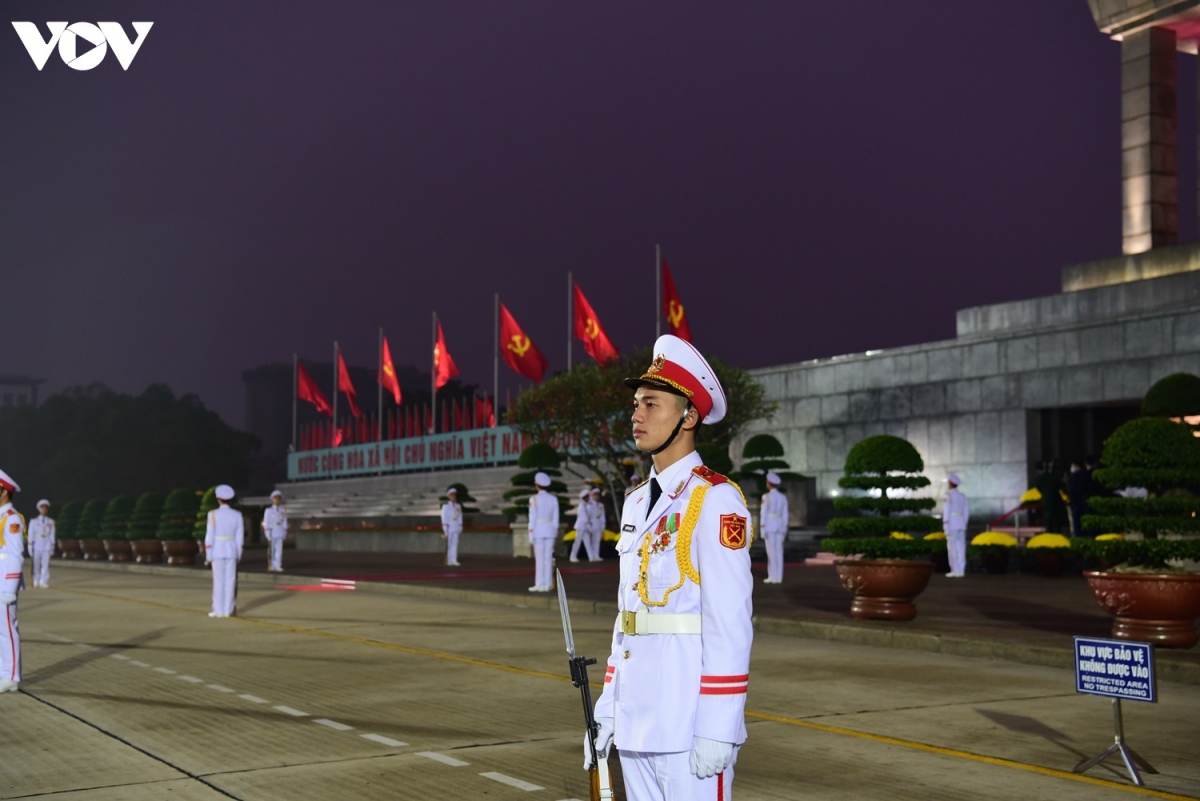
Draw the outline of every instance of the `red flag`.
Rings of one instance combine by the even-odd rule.
[[[361,418],[363,415],[355,402],[356,392],[352,382],[344,359],[340,351],[338,353],[338,389],[345,394],[349,404],[352,415],[356,418]]]
[[[312,403],[316,408],[316,412],[332,417],[332,408],[329,402],[310,375],[302,363],[297,362],[297,398]]]
[[[500,322],[499,339],[504,360],[508,366],[519,374],[536,382],[541,381],[548,366],[548,361],[525,333],[505,306],[500,304]]]
[[[476,398],[475,405],[477,418],[481,427],[495,427],[495,418],[490,399],[484,398]]]
[[[382,343],[382,356],[378,380],[379,384],[386,390],[390,391],[397,405],[401,404],[402,394],[387,340],[384,336]]]
[[[435,376],[435,388],[439,389],[443,386],[452,378],[459,375],[459,371],[447,349],[440,320],[437,323],[437,333],[436,342],[433,353],[433,365]]]
[[[574,335],[584,342],[585,351],[602,365],[617,359],[619,354],[600,324],[594,311],[583,294],[578,284],[574,284]]]
[[[669,333],[678,337],[689,343],[692,341],[689,324],[686,317],[685,310],[676,288],[665,258],[662,262],[663,294],[663,313],[668,323]]]

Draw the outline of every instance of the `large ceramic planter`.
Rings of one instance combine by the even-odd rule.
[[[63,559],[80,559],[83,555],[80,545],[79,539],[56,539],[59,557]]]
[[[1191,648],[1200,641],[1194,621],[1200,616],[1200,575],[1142,574],[1111,573],[1087,571],[1084,575],[1101,607],[1114,616],[1112,634],[1113,638],[1153,643],[1164,647]]]
[[[131,545],[133,553],[137,562],[142,564],[149,563],[162,563],[163,550],[162,543],[156,539],[149,540],[139,540],[131,541]]]
[[[132,561],[133,557],[132,549],[129,541],[122,539],[101,540],[107,552],[109,561],[118,562],[127,562]]]
[[[911,620],[916,617],[917,611],[913,601],[927,586],[935,565],[930,561],[837,559],[834,564],[843,587],[854,595],[850,614],[857,619]]]
[[[94,538],[87,538],[79,540],[84,559],[90,561],[103,561],[108,559],[107,552],[104,545],[104,541]]]
[[[196,540],[188,539],[186,540],[165,540],[161,542],[162,549],[167,558],[168,565],[186,566],[195,564],[195,558],[199,550]]]

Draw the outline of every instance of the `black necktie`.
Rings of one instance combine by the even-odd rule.
[[[650,481],[650,501],[647,510],[646,517],[648,518],[652,509],[653,509],[661,495],[661,488],[656,479],[652,478]]]

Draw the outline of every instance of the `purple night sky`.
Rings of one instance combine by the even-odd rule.
[[[496,291],[557,369],[564,367],[566,272],[572,270],[619,348],[650,344],[654,332],[653,245],[663,244],[700,349],[748,368],[953,337],[955,309],[1056,292],[1061,266],[1120,252],[1119,46],[1096,31],[1084,0],[1054,3],[872,2],[729,2],[393,1],[20,2],[8,2],[0,34],[0,257],[6,300],[0,373],[30,373],[48,379],[44,392],[97,380],[133,393],[158,380],[199,395],[231,423],[242,425],[242,370],[299,356],[327,362],[336,338],[352,364],[374,364],[377,326],[384,325],[397,363],[429,364],[430,313],[437,310],[464,380],[492,386],[492,295]],[[155,25],[127,73],[111,54],[92,72],[74,71],[54,53],[39,73],[9,22],[84,21],[149,21]],[[1193,110],[1183,107],[1180,187],[1195,186]],[[1180,191],[1182,238],[1195,238],[1196,197]],[[1193,59],[1180,60],[1180,98],[1195,97]],[[502,393],[518,379],[502,365]]]

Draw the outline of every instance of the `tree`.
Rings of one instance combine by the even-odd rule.
[[[608,486],[615,503],[621,503],[628,481],[627,464],[641,464],[640,475],[648,475],[650,467],[649,457],[637,449],[633,441],[630,421],[632,393],[623,382],[625,378],[641,375],[653,359],[650,348],[642,348],[605,366],[584,362],[520,394],[509,411],[508,422],[536,442],[553,443],[567,462],[598,478]],[[770,418],[776,405],[766,400],[762,386],[745,371],[711,358],[710,363],[724,389],[729,409],[724,420],[712,426],[700,425],[697,430],[697,446],[728,449],[733,438],[749,423]],[[571,469],[575,475],[584,478],[584,474]]]
[[[510,480],[515,489],[506,491],[503,496],[505,500],[511,501],[512,505],[502,510],[506,514],[515,516],[527,513],[529,506],[529,497],[536,494],[535,480],[537,472],[544,472],[552,479],[548,491],[558,496],[561,511],[565,511],[571,503],[560,494],[567,490],[566,484],[556,479],[562,475],[559,469],[561,462],[560,455],[553,446],[540,442],[535,442],[523,450],[518,459],[518,465],[525,471],[515,474]]]
[[[132,541],[157,539],[157,529],[164,508],[165,498],[161,493],[149,492],[139,496],[134,506],[127,532],[127,538]]]
[[[766,433],[753,436],[744,444],[741,455],[746,461],[733,477],[740,483],[744,483],[747,479],[755,481],[759,493],[766,493],[766,476],[768,472],[777,472],[781,479],[800,482],[806,480],[805,476],[788,470],[789,466],[788,462],[782,459],[784,452],[783,446],[775,436]]]
[[[167,495],[157,529],[157,538],[161,540],[186,540],[192,537],[192,533],[196,523],[196,516],[201,500],[201,493],[190,489],[175,489]]]
[[[843,476],[839,481],[839,486],[856,494],[835,498],[834,505],[836,510],[857,513],[856,516],[838,517],[829,521],[829,531],[842,536],[886,536],[892,532],[932,532],[941,529],[941,520],[920,512],[934,508],[937,503],[931,498],[893,497],[903,492],[930,486],[930,480],[922,475],[924,464],[919,452],[907,440],[889,435],[867,437],[853,446],[847,456]]]
[[[63,505],[56,518],[56,536],[61,539],[75,539],[80,517],[84,507],[84,502],[77,500],[72,500]]]
[[[130,519],[134,506],[134,500],[124,495],[112,498],[106,507],[99,533],[101,539],[107,540],[126,539]]]
[[[1151,386],[1144,397],[1142,407],[1142,415],[1148,417],[1160,417],[1187,424],[1196,432],[1200,432],[1200,377],[1187,373],[1175,373],[1164,377]]]
[[[5,453],[5,469],[17,478],[25,491],[35,496],[84,498],[162,492],[181,486],[205,486],[218,482],[244,485],[249,477],[248,456],[259,446],[255,436],[232,429],[194,395],[175,396],[167,386],[154,383],[138,396],[117,393],[100,384],[69,389],[51,397],[37,407],[6,408],[0,415],[0,453]]]

